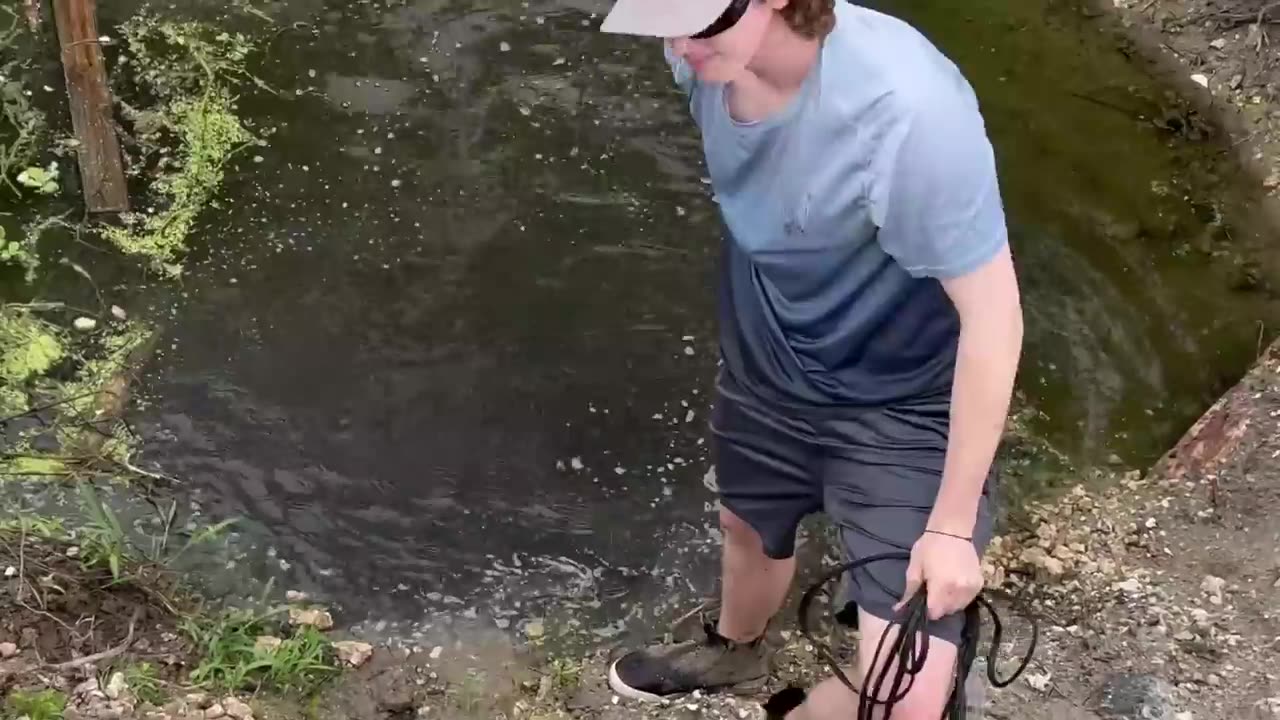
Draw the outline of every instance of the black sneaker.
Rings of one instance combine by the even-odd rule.
[[[748,643],[737,643],[720,636],[711,624],[705,623],[705,638],[676,644],[659,644],[631,652],[613,663],[609,671],[609,684],[615,693],[631,699],[654,702],[698,690],[709,693],[717,692],[749,693],[761,690],[769,678],[769,652],[763,637]]]

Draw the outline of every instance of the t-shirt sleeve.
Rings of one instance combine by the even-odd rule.
[[[695,75],[691,66],[682,58],[675,55],[668,44],[664,42],[663,47],[664,56],[670,68],[676,83],[685,93],[691,92],[695,81]]]
[[[882,246],[911,276],[947,279],[961,276],[981,266],[1007,243],[1006,223],[997,177],[994,154],[976,103],[956,98],[939,102],[936,98],[919,102],[920,107],[911,112],[896,135],[898,142],[888,144],[880,174],[881,182],[873,205],[878,211],[878,239]]]

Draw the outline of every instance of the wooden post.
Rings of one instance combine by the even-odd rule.
[[[68,90],[74,131],[79,142],[78,159],[84,186],[85,202],[90,212],[122,212],[128,210],[128,197],[119,144],[112,121],[112,108],[104,57],[100,47],[96,18],[96,0],[54,0],[54,10],[66,83]]]

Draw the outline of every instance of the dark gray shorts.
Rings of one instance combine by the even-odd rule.
[[[949,397],[918,400],[901,406],[829,413],[793,412],[770,408],[723,377],[719,380],[712,418],[713,446],[721,504],[755,529],[763,539],[766,554],[778,560],[792,556],[797,528],[804,516],[823,510],[839,530],[844,553],[849,560],[887,552],[908,552],[924,530],[941,482],[949,423]],[[879,561],[847,577],[845,603],[851,602],[875,616],[889,621],[904,589],[907,561]],[[987,479],[975,529],[975,543],[980,554],[991,539],[995,485],[994,469]],[[964,615],[958,613],[931,624],[930,634],[958,643]]]

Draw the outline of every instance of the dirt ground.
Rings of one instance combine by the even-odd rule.
[[[1139,52],[1139,59],[1148,61],[1157,72],[1168,77],[1182,93],[1199,105],[1204,116],[1228,132],[1230,148],[1268,194],[1273,215],[1280,219],[1280,5],[1270,0],[1095,0],[1100,13],[1117,16]]]

